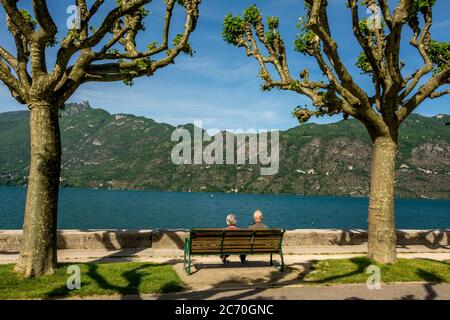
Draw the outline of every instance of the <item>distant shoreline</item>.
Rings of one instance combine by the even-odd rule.
[[[328,197],[351,198],[364,198],[368,199],[368,195],[364,196],[360,195],[347,195],[325,194],[306,194],[284,193],[263,193],[241,192],[212,191],[194,191],[172,190],[161,190],[141,188],[104,188],[100,187],[96,188],[80,187],[65,186],[61,186],[59,190],[75,190],[108,191],[131,191],[154,192],[179,193],[184,193],[217,194],[225,194],[248,195],[266,195],[275,196],[279,195],[284,196],[315,197]],[[396,199],[425,200],[429,200],[450,201],[450,197],[448,198],[437,198],[415,197],[395,196]],[[27,186],[1,185],[0,184],[0,188],[21,188],[26,189]]]

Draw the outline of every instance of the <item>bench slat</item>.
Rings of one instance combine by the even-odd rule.
[[[271,254],[271,266],[272,264],[272,254],[279,254],[281,258],[281,264],[280,271],[284,271],[284,263],[282,251],[282,242],[284,231],[283,229],[271,229],[255,230],[245,229],[235,230],[213,229],[192,229],[185,244],[185,250],[184,267],[188,274],[191,274],[191,254],[198,255],[209,255],[262,254]]]
[[[190,233],[190,252],[194,254],[200,254],[243,253],[247,254],[256,253],[279,253],[284,230],[280,229],[255,230],[245,229],[234,230],[212,229],[193,229]]]

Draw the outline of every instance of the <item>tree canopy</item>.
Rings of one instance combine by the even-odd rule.
[[[34,100],[43,97],[52,97],[56,105],[62,105],[77,89],[82,83],[96,81],[104,82],[123,81],[130,86],[136,77],[153,75],[156,71],[174,62],[175,57],[181,53],[192,55],[193,50],[189,43],[189,36],[196,26],[200,0],[165,0],[166,9],[161,42],[147,40],[149,45],[143,50],[138,48],[136,41],[138,34],[145,32],[145,20],[149,13],[147,6],[152,0],[116,0],[115,8],[110,11],[103,17],[98,17],[101,8],[106,5],[104,0],[94,0],[89,7],[86,0],[75,0],[79,16],[76,26],[65,32],[60,32],[47,6],[47,0],[32,0],[33,11],[29,12],[18,7],[20,0],[0,0],[7,15],[6,22],[9,30],[13,37],[17,52],[16,56],[0,45],[0,79],[9,89],[14,97],[21,103],[30,105]],[[184,29],[172,39],[169,38],[174,8],[178,5],[183,6],[186,15]],[[47,47],[58,47],[53,69],[49,69]],[[98,27],[94,25],[94,17],[103,19]]]
[[[341,113],[346,117],[353,116],[361,121],[373,132],[389,134],[389,126],[397,127],[425,98],[435,98],[448,94],[448,90],[437,91],[439,88],[450,83],[450,43],[433,40],[431,36],[432,12],[435,0],[400,0],[392,11],[387,0],[347,1],[347,7],[351,13],[353,34],[361,49],[356,65],[371,78],[374,86],[373,95],[369,95],[354,79],[339,53],[338,44],[333,37],[333,27],[328,23],[328,0],[305,0],[306,16],[299,19],[298,26],[299,32],[293,44],[296,51],[314,58],[325,78],[316,80],[310,79],[310,71],[306,68],[301,71],[298,78],[292,75],[288,66],[285,43],[278,29],[279,22],[278,17],[269,16],[264,20],[262,14],[256,5],[250,6],[240,15],[227,15],[224,20],[223,39],[229,43],[245,49],[247,55],[255,58],[259,64],[263,90],[277,89],[294,91],[309,97],[312,105],[296,107],[294,114],[301,123],[308,121],[311,116],[331,115]],[[405,74],[403,69],[406,63],[401,58],[401,36],[404,28],[411,28],[413,35],[409,44],[415,48],[422,58],[423,64],[411,74]],[[369,10],[374,14],[366,20],[360,17],[362,10]],[[271,75],[268,65],[277,72]]]

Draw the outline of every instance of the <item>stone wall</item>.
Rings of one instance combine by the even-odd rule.
[[[151,247],[155,249],[182,249],[188,232],[187,230],[179,229],[175,230],[62,230],[58,231],[58,249],[115,249],[145,247]],[[355,245],[367,243],[367,231],[363,230],[321,229],[299,229],[286,231],[283,241],[284,246],[315,246],[338,245]],[[450,229],[442,229],[440,230],[397,230],[398,245],[450,246]],[[19,251],[22,235],[22,230],[0,230],[0,251]]]
[[[58,230],[58,249],[109,249],[111,250],[124,248],[147,247],[152,247],[152,230]],[[22,237],[22,230],[0,230],[0,251],[19,251]]]

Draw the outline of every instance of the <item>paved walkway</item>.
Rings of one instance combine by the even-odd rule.
[[[290,286],[277,288],[259,287],[245,288],[247,289],[231,288],[215,289],[183,292],[175,294],[153,295],[113,296],[96,296],[84,298],[94,300],[102,299],[115,300],[195,300],[219,300],[223,299],[232,300],[246,300],[250,299],[261,300],[368,300],[450,300],[450,284],[408,283],[398,283],[387,285],[383,284],[380,289],[369,290],[364,284],[327,286]]]
[[[128,249],[111,251],[103,250],[59,250],[58,255],[60,262],[76,263],[85,262],[105,262],[140,261],[172,264],[174,269],[186,285],[187,292],[161,296],[151,295],[128,297],[115,296],[107,298],[179,299],[334,299],[450,299],[450,284],[433,284],[415,283],[383,285],[381,290],[370,290],[364,285],[312,286],[298,286],[299,281],[305,272],[309,272],[311,261],[316,260],[339,258],[349,258],[363,255],[366,251],[366,246],[322,246],[320,247],[289,247],[285,256],[286,272],[279,272],[277,268],[268,266],[268,255],[249,256],[246,264],[241,264],[238,257],[234,256],[229,258],[230,262],[222,264],[219,258],[214,256],[198,257],[193,258],[193,272],[192,276],[187,276],[183,270],[183,252],[179,250],[171,250],[144,248]],[[444,247],[410,246],[398,248],[398,257],[403,258],[423,258],[437,260],[450,260],[450,248]],[[18,253],[0,252],[0,263],[14,263],[18,257]]]
[[[58,250],[58,257],[60,262],[88,262],[99,261],[103,262],[123,260],[124,261],[149,261],[162,262],[182,258],[183,254],[183,250],[171,249],[135,248],[129,248],[120,250],[92,249],[74,249]],[[312,258],[317,259],[325,259],[334,257],[339,258],[351,257],[367,253],[367,245],[334,245],[332,246],[291,246],[283,247],[285,257],[296,256],[301,260]],[[450,246],[434,246],[412,245],[410,246],[398,246],[397,251],[400,257],[419,257],[440,260],[450,259]],[[0,251],[0,264],[14,263],[18,257],[18,252],[12,252]]]

